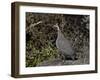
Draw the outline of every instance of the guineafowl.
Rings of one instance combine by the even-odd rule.
[[[73,48],[72,47],[72,46],[69,40],[66,39],[68,38],[65,38],[58,25],[59,24],[54,25],[54,27],[56,27],[58,32],[57,33],[56,46],[57,47],[60,54],[64,60],[70,58],[71,60],[75,60],[75,57],[76,55]]]

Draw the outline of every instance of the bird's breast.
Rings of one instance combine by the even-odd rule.
[[[56,42],[56,46],[58,49],[59,50],[65,52],[67,54],[73,54],[74,51],[73,50],[69,40],[68,40],[62,36],[60,35],[58,35]]]

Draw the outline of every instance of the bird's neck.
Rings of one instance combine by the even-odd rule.
[[[62,37],[60,38],[64,37],[59,27],[60,26],[57,26],[58,36],[58,37]]]
[[[65,37],[61,30],[58,30],[58,31],[57,39],[61,38],[59,39],[65,39]]]
[[[59,28],[57,29],[59,34],[60,31],[61,34],[61,31]]]
[[[57,28],[58,32],[60,30],[58,26]]]
[[[61,30],[59,28],[58,33],[58,37],[62,37],[63,36]]]

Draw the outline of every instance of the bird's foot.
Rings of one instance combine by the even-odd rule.
[[[78,60],[79,59],[75,56],[72,57],[73,62],[74,60]]]

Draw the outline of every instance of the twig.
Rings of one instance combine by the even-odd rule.
[[[41,21],[38,22],[33,24],[32,24],[28,27],[26,28],[26,32],[27,31],[33,27],[43,22]]]

